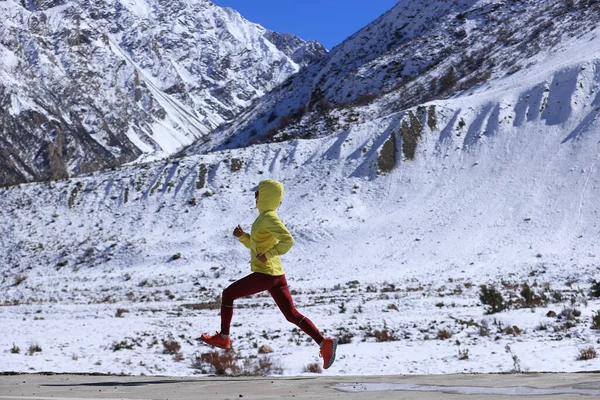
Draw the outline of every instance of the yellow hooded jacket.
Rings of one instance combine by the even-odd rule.
[[[245,233],[237,239],[251,251],[251,271],[276,276],[284,275],[285,273],[279,256],[286,253],[290,249],[294,243],[294,239],[286,227],[281,221],[275,211],[279,206],[283,197],[284,191],[283,183],[273,180],[263,180],[258,184],[259,197],[257,205],[259,215],[252,226],[250,234]],[[264,253],[267,259],[267,263],[263,263],[256,258],[256,254]]]

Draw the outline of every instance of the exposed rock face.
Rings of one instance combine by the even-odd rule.
[[[287,33],[283,33],[283,34],[272,31],[267,31],[264,36],[271,42],[281,51],[287,55],[297,64],[303,67],[318,60],[324,55],[323,46],[319,43],[315,41],[310,41],[306,42],[294,35]]]
[[[319,43],[305,41],[288,34],[280,35],[245,20],[234,10],[217,7],[208,0],[159,2],[141,1],[21,1],[7,0],[0,3],[0,12],[4,19],[0,29],[0,185],[39,179],[59,178],[133,161],[144,155],[144,159],[152,159],[171,154],[209,133],[220,124],[231,120],[255,100],[327,52]]]

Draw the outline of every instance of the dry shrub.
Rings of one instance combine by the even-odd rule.
[[[117,342],[113,343],[112,347],[111,347],[114,352],[119,351],[125,349],[129,350],[133,349],[134,344],[128,342],[127,339],[126,339],[119,342]]]
[[[111,297],[112,296],[108,295],[106,296],[97,302],[102,303],[109,303],[111,301]]]
[[[173,340],[163,340],[162,343],[164,348],[163,353],[166,354],[176,355],[181,349],[181,345],[177,341]]]
[[[351,343],[354,336],[352,333],[348,332],[338,337],[338,345],[347,344]]]
[[[454,317],[449,317],[454,320],[458,323],[462,325],[464,325],[468,327],[481,327],[482,325],[474,321],[473,319],[467,320],[462,319]]]
[[[520,302],[522,307],[531,308],[545,306],[548,302],[548,298],[544,294],[540,295],[535,292],[526,282],[522,287],[522,289],[520,292],[521,298]]]
[[[38,352],[42,352],[42,351],[41,347],[37,344],[31,344],[29,348],[29,354],[31,357],[34,353]]]
[[[376,293],[378,292],[377,288],[373,285],[368,285],[366,288],[366,292],[369,293]]]
[[[517,325],[510,327],[510,326],[504,329],[504,333],[508,335],[511,335],[516,336],[521,335],[522,331]]]
[[[439,329],[437,333],[437,339],[444,340],[451,338],[453,334],[450,330],[444,329]]]
[[[237,364],[240,358],[234,350],[227,350],[222,352],[216,351],[195,355],[192,361],[192,367],[200,370],[204,373],[207,374],[212,372],[217,375],[240,375],[240,368]]]
[[[400,339],[394,334],[394,331],[388,329],[387,325],[385,321],[383,321],[383,329],[379,330],[372,331],[370,324],[366,328],[362,327],[360,329],[366,329],[365,338],[374,337],[378,343],[379,342],[396,341]]]
[[[310,373],[322,373],[322,369],[319,363],[312,363],[303,367],[303,371],[301,372]]]
[[[583,348],[579,349],[579,352],[577,357],[576,360],[581,361],[589,360],[597,358],[597,353],[596,351],[593,347],[589,346],[591,347]]]
[[[387,284],[381,289],[381,293],[397,292],[401,290],[397,288],[396,288],[395,284]]]
[[[129,311],[129,310],[121,308],[118,308],[115,315],[116,317],[120,318],[122,317],[124,313],[128,313]]]
[[[237,375],[260,376],[279,374],[283,374],[283,369],[278,365],[268,356],[259,357],[253,356],[244,359],[237,353],[234,350],[230,349],[221,352],[217,351],[213,351],[208,353],[197,354],[192,357],[192,367],[199,370],[204,374],[212,373],[216,375]]]
[[[375,330],[372,335],[376,340],[378,342],[397,341],[398,339],[393,332],[389,331],[385,326],[384,329],[380,330]]]
[[[244,375],[259,376],[273,375],[274,374],[279,375],[283,373],[283,369],[267,355],[262,357],[254,358],[251,357],[244,360],[244,367],[242,371]]]
[[[469,349],[459,349],[458,352],[458,359],[461,360],[468,360],[469,358]]]

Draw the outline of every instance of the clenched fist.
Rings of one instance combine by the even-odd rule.
[[[240,237],[244,234],[244,232],[240,224],[234,229],[233,234],[234,236],[239,238]]]

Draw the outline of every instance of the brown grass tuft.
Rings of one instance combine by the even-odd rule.
[[[283,373],[283,369],[268,356],[251,356],[244,359],[237,353],[231,349],[220,352],[214,351],[207,353],[197,354],[192,357],[192,367],[199,370],[204,374],[213,373],[216,375],[234,375],[263,376]]]
[[[511,327],[510,326],[504,329],[504,333],[508,335],[511,335],[516,336],[521,335],[522,331],[518,326],[515,325]]]
[[[303,372],[308,373],[322,373],[322,369],[319,363],[312,363],[303,367]]]
[[[375,330],[372,335],[375,337],[376,341],[379,342],[397,341],[398,339],[393,332],[389,331],[388,329],[384,327],[384,329],[380,330]]]
[[[338,345],[347,344],[351,343],[354,336],[352,333],[348,332],[345,333],[338,337]]]
[[[450,330],[446,329],[439,329],[437,333],[437,339],[441,340],[445,340],[451,338],[453,334]]]
[[[29,348],[29,354],[31,357],[34,353],[38,352],[42,352],[42,351],[41,347],[37,344],[31,344]]]
[[[118,308],[116,311],[115,317],[120,318],[122,318],[124,313],[128,313],[129,311],[129,310],[121,308]]]
[[[589,360],[597,358],[597,353],[595,349],[591,346],[590,347],[584,348],[579,349],[579,352],[577,356],[576,360],[581,361]]]
[[[209,370],[216,375],[238,375],[240,372],[240,368],[237,363],[240,357],[232,350],[220,352],[218,351],[213,351],[195,356],[195,359],[193,359],[192,366],[203,371],[203,373],[209,373]]]
[[[162,343],[164,348],[163,353],[166,354],[176,355],[181,349],[181,345],[177,341],[173,340],[163,340]]]

